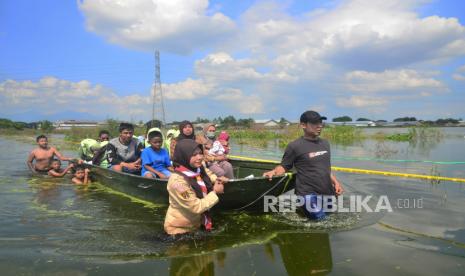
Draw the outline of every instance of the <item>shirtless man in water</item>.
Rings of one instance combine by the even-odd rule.
[[[48,146],[48,138],[44,135],[39,135],[36,139],[37,145],[38,143],[38,148],[35,148],[29,155],[27,160],[27,164],[30,170],[35,173],[39,172],[46,173],[50,168],[51,162],[55,155],[59,159],[63,161],[68,161],[72,159],[62,156],[60,152],[56,148]],[[33,162],[35,159],[35,165]]]

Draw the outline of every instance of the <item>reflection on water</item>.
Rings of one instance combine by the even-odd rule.
[[[328,233],[281,233],[261,246],[257,246],[261,254],[263,254],[269,266],[275,269],[274,274],[283,274],[284,271],[289,275],[325,275],[332,271],[332,263],[331,248]],[[226,268],[225,264],[229,262],[228,253],[221,251],[215,253],[196,255],[188,257],[180,257],[172,258],[170,264],[170,275],[216,275],[221,275]],[[252,265],[245,267],[239,267],[235,274],[253,275],[257,273],[264,274],[262,270],[258,271],[255,266],[259,258],[246,254],[234,260],[239,263],[247,263]]]

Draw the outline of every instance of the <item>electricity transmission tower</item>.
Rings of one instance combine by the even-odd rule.
[[[165,111],[164,107],[163,94],[161,85],[160,74],[160,55],[158,49],[155,52],[155,77],[154,82],[152,88],[152,122],[155,120],[159,120],[162,124],[163,127],[166,124],[165,117]]]

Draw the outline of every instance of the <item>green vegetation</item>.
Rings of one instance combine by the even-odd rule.
[[[72,143],[78,143],[86,138],[91,138],[95,139],[98,137],[98,133],[102,130],[106,130],[110,132],[110,137],[117,137],[119,134],[119,127],[120,121],[113,119],[107,119],[104,124],[99,127],[88,127],[84,128],[80,127],[73,127],[68,130],[61,130],[57,132],[65,135],[65,140]],[[146,125],[140,126],[134,124],[135,130],[135,135],[140,135],[145,134],[146,130]],[[150,121],[146,123],[147,125]]]
[[[362,140],[366,138],[363,134],[361,129],[356,127],[348,126],[328,126],[323,129],[321,136],[324,138],[329,140],[334,143],[339,144],[352,144],[353,142]]]
[[[15,122],[8,119],[0,118],[0,129],[14,129],[21,130],[25,128],[28,128],[28,124],[24,122]]]
[[[363,133],[363,129],[351,126],[327,126],[322,131],[321,136],[334,144],[349,145],[365,139],[375,139],[379,141],[390,140],[388,141],[418,143],[424,143],[428,141],[434,141],[438,142],[442,137],[442,133],[439,129],[426,127],[413,127],[409,128],[407,133],[398,133],[390,134],[378,133],[368,136]],[[239,144],[247,144],[259,146],[262,145],[266,145],[270,141],[278,141],[280,147],[285,147],[289,143],[302,135],[302,129],[298,126],[295,125],[281,130],[269,130],[231,129],[227,131],[233,139]]]
[[[400,117],[402,118],[397,118],[392,121],[397,122],[405,122],[412,121],[416,121],[418,120],[414,117]]]
[[[53,123],[47,120],[45,120],[40,122],[40,129],[45,133],[51,133],[54,129]]]
[[[300,127],[295,125],[282,130],[259,130],[243,129],[239,130],[235,129],[228,130],[228,132],[232,138],[236,140],[240,144],[251,144],[255,145],[266,144],[267,141],[274,140],[278,140],[281,147],[285,147],[290,142],[303,135]],[[341,144],[349,144],[365,138],[362,133],[362,129],[350,126],[329,126],[324,128],[321,135],[324,138],[329,140],[334,143]]]
[[[332,122],[351,122],[352,120],[352,118],[348,116],[344,116],[340,117],[336,117],[332,119]]]
[[[395,133],[397,134],[393,134],[385,136],[385,139],[395,141],[401,142],[404,141],[409,141],[413,138],[412,137],[411,133]]]

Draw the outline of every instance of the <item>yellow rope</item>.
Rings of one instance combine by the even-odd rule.
[[[370,170],[354,168],[350,168],[338,167],[332,166],[332,170],[343,172],[352,173],[371,174],[387,176],[405,177],[409,178],[413,178],[433,180],[447,181],[458,182],[465,182],[465,178],[456,178],[439,176],[429,175],[416,174],[402,173],[386,171]],[[238,156],[230,156],[230,157],[242,160],[270,163],[275,164],[279,164],[279,161],[268,160],[255,158]]]

